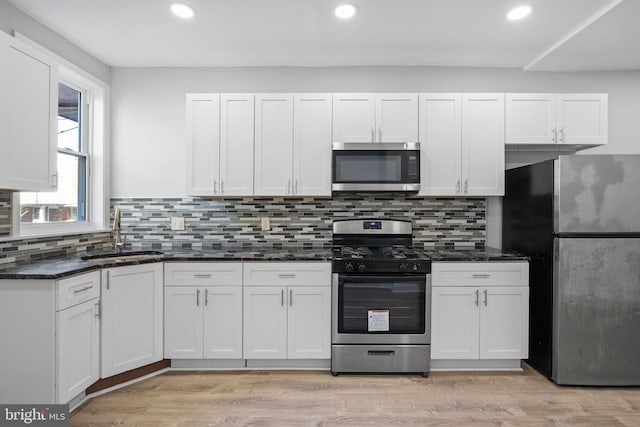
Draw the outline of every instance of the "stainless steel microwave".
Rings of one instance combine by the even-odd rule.
[[[334,142],[332,152],[332,192],[418,192],[420,188],[420,143],[346,143]]]

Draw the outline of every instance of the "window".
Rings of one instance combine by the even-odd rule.
[[[57,160],[57,190],[53,192],[22,192],[20,198],[20,223],[38,223],[42,224],[58,222],[74,222],[85,221],[87,217],[87,168],[89,157],[86,149],[84,117],[85,111],[82,91],[72,87],[65,83],[59,83],[58,105]]]

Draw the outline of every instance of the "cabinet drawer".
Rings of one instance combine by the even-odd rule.
[[[56,302],[56,308],[58,311],[92,299],[100,296],[100,271],[96,271],[56,281],[57,295]]]
[[[244,285],[251,285],[279,286],[283,285],[301,285],[330,286],[331,282],[331,264],[327,262],[253,262],[244,264]]]
[[[188,262],[184,263],[180,262],[173,263],[169,262],[165,262],[164,267],[164,281],[165,285],[178,286],[223,285],[242,285],[242,262]]]
[[[489,285],[494,286],[498,285],[513,286],[528,286],[529,282],[529,266],[527,262],[434,262],[432,265],[432,286],[449,286],[453,285],[462,286],[482,286]]]

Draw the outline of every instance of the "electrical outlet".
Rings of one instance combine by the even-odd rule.
[[[185,228],[185,218],[183,217],[171,217],[171,230],[174,231],[183,231]]]
[[[271,229],[270,218],[268,217],[261,217],[261,230],[264,231],[270,231]]]

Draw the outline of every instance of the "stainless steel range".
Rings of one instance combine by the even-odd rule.
[[[412,249],[412,225],[410,221],[383,219],[350,219],[334,221],[333,226],[332,294],[332,353],[331,370],[334,375],[343,372],[418,372],[426,376],[430,366],[430,329],[431,261],[428,256]]]

